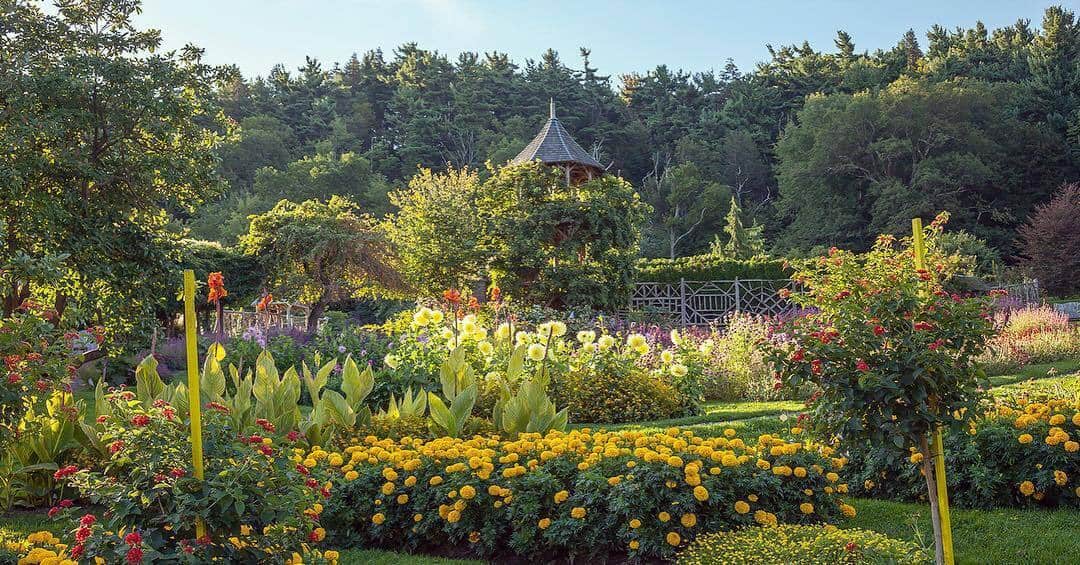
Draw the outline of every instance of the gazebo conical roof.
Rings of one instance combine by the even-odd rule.
[[[546,124],[534,138],[516,157],[511,160],[511,164],[516,164],[538,160],[547,165],[580,166],[589,169],[595,174],[602,174],[603,166],[577,143],[556,117],[553,100],[550,104],[550,117]]]

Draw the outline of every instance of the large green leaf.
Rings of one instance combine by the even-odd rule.
[[[344,392],[349,403],[355,410],[359,410],[361,406],[373,388],[374,384],[374,378],[370,366],[366,366],[361,372],[350,356],[346,358],[343,368],[343,374],[342,391]]]
[[[136,382],[136,396],[144,405],[148,406],[153,400],[159,396],[165,387],[164,383],[160,377],[157,369],[158,363],[153,355],[147,355],[138,365],[135,372]],[[96,408],[99,405],[95,401]],[[99,383],[99,388],[103,381]]]

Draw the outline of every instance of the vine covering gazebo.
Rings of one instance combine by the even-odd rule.
[[[550,103],[550,115],[547,123],[527,146],[512,160],[511,165],[538,160],[546,165],[560,168],[565,171],[567,185],[575,185],[603,175],[604,169],[598,161],[575,141],[556,116],[553,99]]]

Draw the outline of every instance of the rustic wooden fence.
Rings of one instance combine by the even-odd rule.
[[[676,282],[637,282],[630,298],[629,311],[635,314],[659,317],[685,326],[704,325],[721,322],[725,317],[733,313],[747,313],[757,315],[777,316],[791,313],[797,310],[798,306],[778,295],[781,289],[796,290],[795,283],[788,279],[736,279],[729,280],[697,281],[681,279]],[[995,286],[990,288],[1006,290],[1012,305],[1022,306],[1041,303],[1042,299],[1038,281],[1033,280],[1017,284]]]

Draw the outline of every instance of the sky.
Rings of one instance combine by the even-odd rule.
[[[616,77],[627,72],[645,72],[659,64],[690,71],[721,70],[729,57],[745,72],[769,57],[766,45],[800,44],[805,40],[817,49],[832,51],[836,31],[842,29],[852,35],[858,52],[894,46],[909,27],[915,30],[925,48],[925,33],[935,22],[949,28],[973,26],[980,19],[990,30],[1014,23],[1019,18],[1027,18],[1037,27],[1050,0],[910,0],[905,2],[869,0],[740,1],[543,0],[144,0],[143,13],[136,19],[139,26],[161,29],[166,48],[178,48],[190,42],[205,49],[208,63],[237,65],[246,76],[266,75],[277,62],[292,70],[302,65],[307,55],[319,59],[326,69],[352,55],[381,47],[389,59],[394,47],[410,41],[455,57],[460,51],[498,51],[508,53],[516,63],[538,58],[548,47],[556,49],[567,65],[580,69],[579,46],[591,48],[590,65]],[[1066,6],[1078,0],[1064,0]]]

